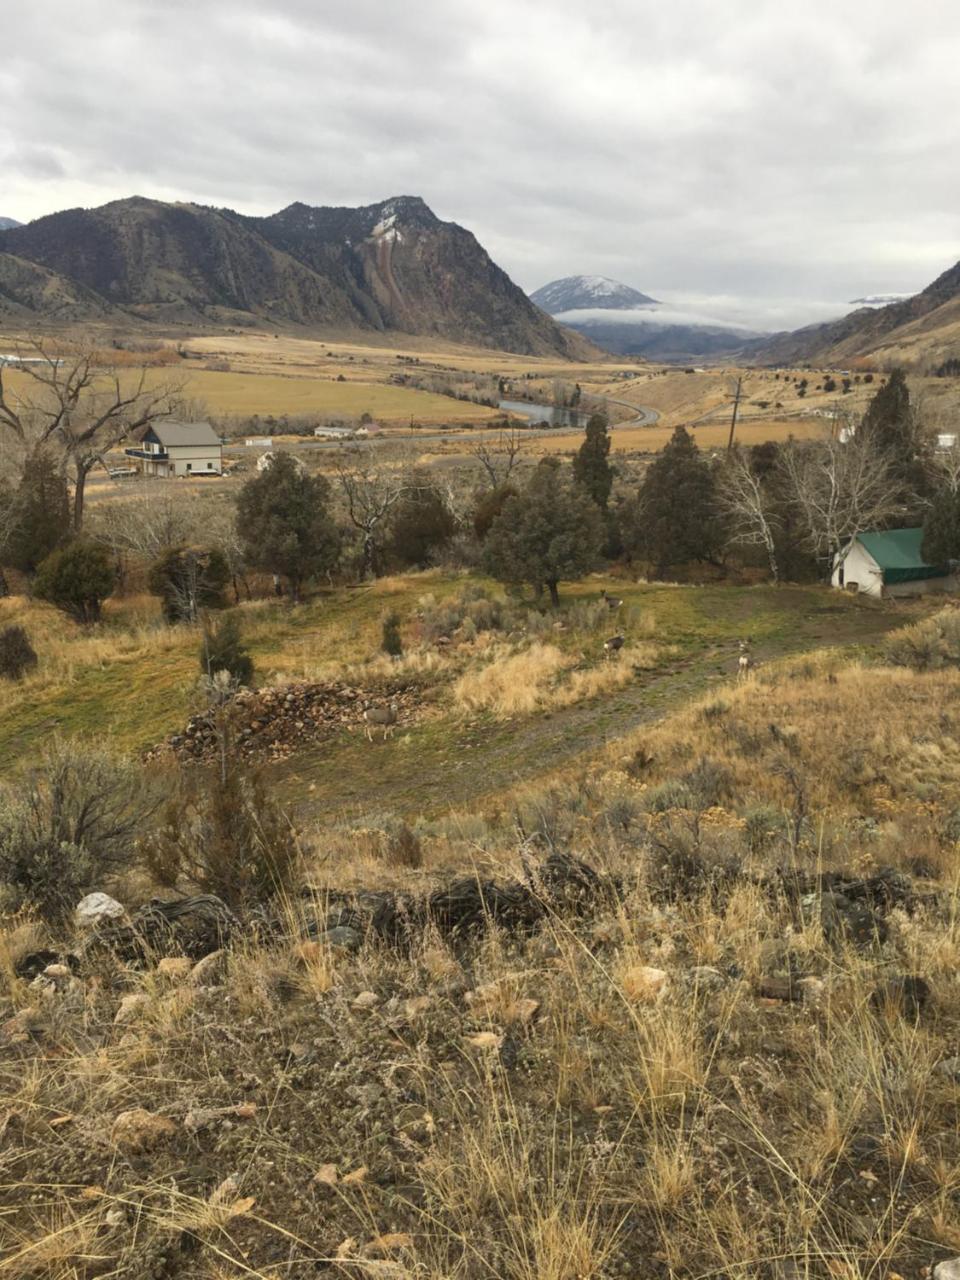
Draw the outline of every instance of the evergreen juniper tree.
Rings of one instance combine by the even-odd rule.
[[[237,528],[246,560],[252,567],[287,578],[294,601],[298,601],[304,581],[335,568],[339,558],[340,536],[330,512],[330,488],[323,476],[309,476],[289,453],[280,452],[263,473],[247,481],[240,492],[237,505]]]
[[[709,561],[716,557],[722,544],[722,529],[714,476],[710,464],[702,455],[693,438],[682,426],[677,426],[671,439],[649,468],[640,487],[638,507],[643,516],[639,547],[661,575],[668,566],[696,561]]]
[[[607,509],[613,481],[613,469],[609,461],[609,456],[611,444],[606,413],[598,412],[591,415],[586,426],[585,438],[573,462],[574,482],[585,491],[601,509]]]
[[[936,493],[926,515],[923,526],[922,555],[927,564],[938,565],[960,560],[960,491],[945,485]]]
[[[581,489],[564,481],[557,458],[546,458],[536,467],[522,493],[509,496],[489,529],[484,546],[484,563],[491,575],[505,583],[528,583],[539,593],[547,587],[553,606],[559,605],[558,582],[577,578],[590,571],[599,556],[603,535],[603,524],[598,506]]]

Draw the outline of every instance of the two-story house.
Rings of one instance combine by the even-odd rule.
[[[139,433],[137,447],[125,449],[127,455],[138,460],[142,473],[146,475],[166,477],[200,475],[221,475],[223,469],[221,440],[208,422],[189,423],[167,420],[154,422]]]

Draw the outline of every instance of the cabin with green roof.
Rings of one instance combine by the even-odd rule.
[[[879,597],[897,597],[918,595],[931,591],[954,592],[957,588],[957,579],[949,564],[931,565],[924,560],[921,549],[923,534],[921,527],[859,533],[836,558],[832,579],[835,587]]]

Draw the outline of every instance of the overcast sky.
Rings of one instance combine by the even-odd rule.
[[[364,204],[398,194],[421,194],[441,217],[467,225],[523,288],[571,273],[609,274],[652,294],[735,299],[741,320],[772,311],[806,321],[817,307],[875,292],[914,292],[960,257],[960,89],[960,6],[947,0],[893,4],[848,0],[457,0],[31,0],[0,0],[0,214],[26,220],[59,209],[138,194],[270,212],[298,199],[315,204]]]

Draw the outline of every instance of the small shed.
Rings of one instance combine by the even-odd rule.
[[[949,564],[931,565],[924,560],[922,553],[923,528],[908,528],[857,534],[837,557],[832,576],[833,586],[877,597],[898,597],[919,595],[931,591],[951,592],[957,590],[957,580]]]

